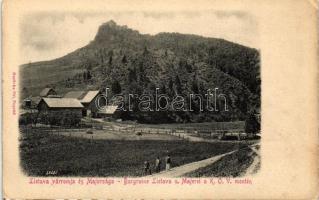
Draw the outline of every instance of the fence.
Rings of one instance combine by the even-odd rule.
[[[93,126],[90,128],[76,128],[54,127],[37,127],[34,129],[40,130],[47,133],[57,134],[61,134],[65,136],[71,136],[72,133],[80,132],[84,132],[89,133],[89,131],[96,130],[114,131],[118,132],[127,133],[146,134],[165,134],[175,136],[180,138],[184,138],[195,137],[206,139],[222,139],[229,136],[232,137],[238,137],[239,140],[246,137],[245,132],[241,129],[234,129],[222,130],[202,128],[182,128],[178,129],[170,128],[153,128],[143,127],[145,128],[137,127],[125,127],[117,126],[103,125],[99,124]]]

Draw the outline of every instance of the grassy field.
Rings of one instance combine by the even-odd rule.
[[[191,177],[237,177],[243,175],[252,163],[256,154],[249,148],[244,148],[236,152],[225,156],[221,158],[221,159],[210,165],[189,173],[184,176]]]
[[[99,140],[166,140],[164,141],[172,140],[176,141],[177,140],[182,140],[182,138],[163,133],[163,134],[148,133],[144,133],[139,135],[133,132],[123,132],[107,130],[92,130],[92,134],[87,134],[85,129],[82,131],[71,132],[69,131],[62,131],[54,132],[58,135],[70,136],[79,138],[83,138]]]
[[[47,171],[57,171],[56,176],[112,176],[116,177],[121,176],[142,176],[143,162],[149,160],[152,167],[157,155],[162,159],[169,153],[172,158],[172,163],[173,167],[200,160],[247,146],[248,145],[236,142],[218,142],[213,143],[199,142],[191,142],[183,140],[139,140],[135,141],[127,140],[92,140],[84,138],[69,137],[44,133],[34,129],[26,134],[21,130],[20,145],[21,166],[26,174],[32,176],[45,176]]]

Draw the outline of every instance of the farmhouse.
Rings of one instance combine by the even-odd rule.
[[[40,93],[40,97],[48,97],[50,95],[57,95],[57,93],[54,89],[50,88],[44,88]]]
[[[79,101],[84,107],[83,111],[82,112],[82,116],[86,116],[97,117],[98,115],[98,107],[96,103],[96,100],[97,96],[101,93],[97,90],[93,90],[95,91],[71,91],[65,94],[64,97],[64,98],[68,99],[69,98],[80,100]]]
[[[63,111],[63,112],[67,112],[71,114],[73,114],[79,117],[82,117],[82,109],[84,108],[80,101],[76,99],[66,98],[42,98],[38,105],[38,111],[42,113],[57,113]]]

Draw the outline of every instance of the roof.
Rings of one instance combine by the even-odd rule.
[[[88,91],[84,97],[80,100],[82,104],[83,103],[89,103],[98,95],[99,91],[98,90],[96,91]]]
[[[19,114],[22,115],[26,113],[36,113],[39,111],[36,109],[19,109]]]
[[[105,106],[104,109],[98,111],[100,112],[97,113],[108,114],[112,114],[117,110],[118,106],[111,105],[109,106]]]
[[[67,93],[64,95],[64,98],[75,98],[79,100],[83,98],[85,96],[86,92],[87,91],[71,91]]]
[[[37,96],[33,97],[29,97],[28,99],[32,100],[30,101],[32,102],[36,105],[41,101],[41,97]]]
[[[44,97],[48,95],[48,94],[51,90],[55,91],[51,88],[45,88],[40,92],[40,96]]]
[[[58,95],[49,95],[46,97],[51,98],[62,98],[62,96]]]
[[[42,100],[49,106],[47,107],[54,108],[83,108],[83,106],[80,102],[79,100],[70,98],[42,98]]]

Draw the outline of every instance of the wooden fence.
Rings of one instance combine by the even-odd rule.
[[[204,138],[211,139],[222,139],[228,136],[238,137],[238,139],[246,138],[246,135],[242,129],[236,129],[222,130],[210,129],[194,128],[190,129],[182,128],[178,129],[168,128],[150,128],[146,127],[142,128],[138,127],[127,127],[99,125],[100,126],[94,126],[91,128],[73,128],[55,127],[49,128],[51,127],[37,127],[32,129],[40,130],[47,133],[60,134],[60,133],[66,136],[71,136],[72,133],[81,132],[85,132],[97,130],[114,131],[125,133],[148,134],[166,134],[179,137],[180,138],[185,138],[189,136],[194,137]]]

